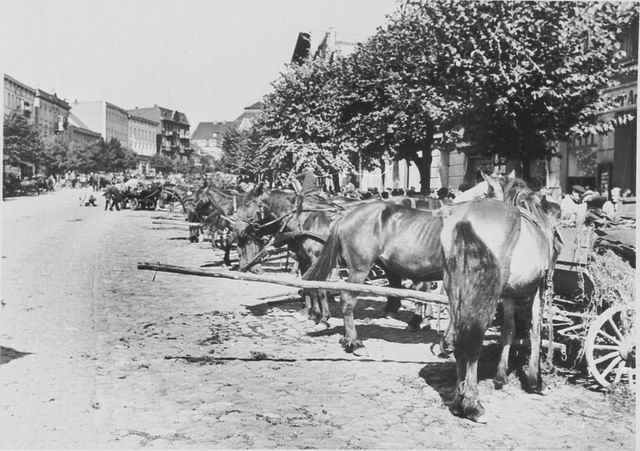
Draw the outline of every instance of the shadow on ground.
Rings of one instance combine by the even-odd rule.
[[[32,353],[27,352],[23,352],[15,350],[16,349],[0,346],[0,365],[8,363],[13,360],[23,357]]]

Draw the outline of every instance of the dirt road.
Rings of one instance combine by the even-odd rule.
[[[506,449],[521,448],[632,449],[635,445],[635,411],[616,407],[604,394],[586,389],[579,378],[547,377],[552,389],[547,397],[525,394],[516,378],[502,391],[492,389],[491,361],[482,367],[480,394],[487,412],[487,424],[477,424],[452,416],[448,410],[455,377],[455,363],[435,357],[429,347],[438,340],[436,332],[405,333],[403,322],[383,319],[381,299],[362,299],[356,312],[359,333],[371,354],[367,360],[344,353],[337,342],[342,332],[339,305],[332,304],[331,328],[319,333],[296,313],[298,302],[270,304],[262,298],[293,291],[275,285],[159,274],[135,270],[139,261],[155,261],[192,266],[219,264],[223,258],[206,243],[189,244],[186,231],[153,225],[149,218],[156,213],[128,210],[113,212],[78,205],[76,191],[67,190],[54,194],[3,202],[2,243],[2,305],[0,309],[0,448],[36,447],[63,448],[213,447],[218,448],[367,448]]]

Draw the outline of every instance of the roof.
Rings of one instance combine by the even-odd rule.
[[[74,127],[86,129],[88,130],[88,128],[73,112],[69,112],[68,121],[69,125],[76,126]]]
[[[176,110],[171,110],[163,107],[159,107],[161,113],[162,119],[171,121],[187,125],[189,125],[188,119],[185,114]]]
[[[144,108],[137,108],[129,111],[129,114],[133,114],[138,117],[140,117],[158,122],[165,120],[176,122],[188,126],[190,125],[185,113],[161,107],[156,104],[152,107]]]
[[[66,110],[70,110],[71,106],[65,100],[58,98],[56,93],[50,94],[38,88],[35,96],[50,103],[58,106]]]
[[[194,140],[198,140],[211,139],[215,134],[220,135],[224,134],[228,130],[233,128],[237,125],[235,121],[227,121],[223,122],[200,122],[192,134],[191,139]]]
[[[94,138],[101,138],[102,136],[101,134],[82,127],[74,126],[76,125],[69,125],[68,130],[69,130],[73,133],[77,133],[87,135]]]
[[[138,121],[147,123],[154,126],[158,126],[159,122],[156,121],[145,117],[140,116],[133,113],[137,113],[137,110],[128,110],[129,118]]]
[[[25,89],[29,90],[30,91],[35,95],[36,91],[35,89],[29,86],[24,83],[19,81],[12,77],[6,74],[4,74],[4,79],[20,86]]]
[[[262,110],[263,106],[263,103],[260,101],[257,102],[244,108],[246,110]]]

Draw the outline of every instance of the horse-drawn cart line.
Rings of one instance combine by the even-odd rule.
[[[144,262],[138,264],[138,269],[182,274],[206,277],[223,278],[256,282],[270,283],[306,289],[319,289],[348,291],[383,296],[395,296],[422,302],[431,302],[441,304],[448,304],[448,298],[441,294],[413,290],[384,287],[373,285],[342,282],[321,281],[287,280],[268,276],[244,273],[215,271],[189,267],[155,263]]]

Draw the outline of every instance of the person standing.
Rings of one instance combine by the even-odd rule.
[[[565,195],[560,204],[561,212],[561,220],[562,220],[568,223],[575,224],[577,217],[581,215],[581,213],[586,213],[586,205],[582,203],[582,197],[586,190],[581,185],[573,185],[570,194]]]
[[[618,186],[611,189],[609,199],[603,204],[602,209],[610,218],[613,218],[616,214],[619,208],[619,204],[621,195],[621,190]]]

